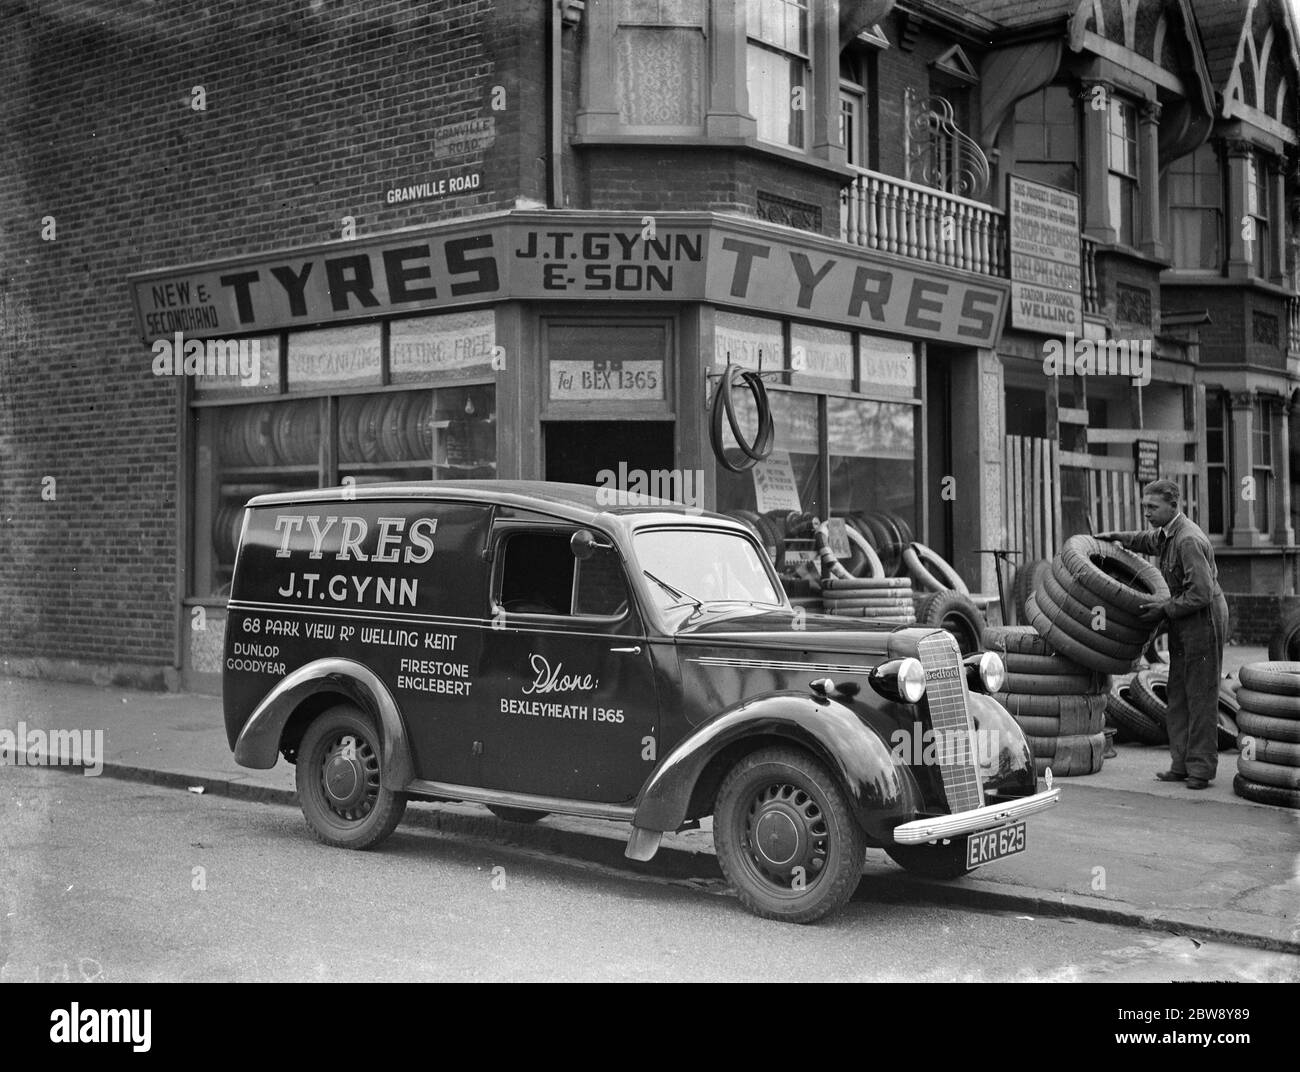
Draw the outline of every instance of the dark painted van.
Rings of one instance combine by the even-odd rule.
[[[527,822],[555,813],[629,822],[628,858],[651,859],[663,836],[712,815],[715,847],[725,874],[749,909],[767,917],[807,923],[843,905],[857,884],[867,846],[881,847],[903,867],[951,878],[1025,847],[1025,817],[1055,803],[1060,790],[1039,791],[1029,747],[1009,714],[987,694],[1000,686],[1001,662],[992,652],[963,659],[950,633],[809,613],[790,605],[762,547],[742,524],[675,504],[606,505],[604,488],[533,482],[467,482],[376,485],[259,496],[246,509],[226,625],[223,691],[227,735],[240,765],[269,769],[281,755],[294,764],[303,813],[319,838],[340,847],[369,848],[393,832],[408,800],[481,802],[503,818]]]

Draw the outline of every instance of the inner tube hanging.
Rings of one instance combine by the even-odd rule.
[[[722,373],[712,404],[710,436],[712,449],[719,463],[728,471],[738,473],[751,469],[756,462],[765,460],[773,450],[774,428],[767,392],[759,374],[729,363]],[[739,382],[749,389],[754,399],[758,417],[758,430],[753,443],[747,443],[740,429],[732,399],[732,392]],[[734,440],[744,456],[737,464],[728,459],[724,450],[722,422],[724,411]]]

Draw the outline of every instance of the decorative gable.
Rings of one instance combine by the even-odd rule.
[[[932,68],[962,82],[973,84],[978,83],[979,77],[976,68],[959,45],[954,45],[931,63]]]

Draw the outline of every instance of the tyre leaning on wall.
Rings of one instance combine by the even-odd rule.
[[[1233,789],[1237,796],[1259,803],[1300,808],[1300,662],[1276,660],[1245,665],[1240,672],[1241,687],[1236,694],[1239,710],[1237,719],[1240,751]]]

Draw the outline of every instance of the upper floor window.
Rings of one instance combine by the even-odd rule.
[[[1270,260],[1270,223],[1268,179],[1268,167],[1261,153],[1250,153],[1245,162],[1244,183],[1246,221],[1243,236],[1245,240],[1247,259],[1251,262],[1253,274],[1264,279],[1271,275]]]
[[[840,141],[846,152],[846,162],[854,167],[869,168],[869,125],[866,80],[860,64],[866,62],[841,58],[839,129]]]
[[[1137,124],[1137,111],[1133,103],[1111,93],[1108,120],[1108,201],[1110,223],[1120,243],[1135,247],[1137,240],[1138,182],[1139,170]]]
[[[1014,143],[1017,174],[1057,187],[1078,192],[1078,133],[1075,102],[1068,86],[1049,86],[1020,100],[1015,107]]]
[[[687,130],[697,128],[703,123],[708,0],[621,0],[616,35],[618,112],[625,127]]]
[[[747,68],[749,103],[758,125],[758,136],[761,140],[804,149],[807,143],[807,116],[811,107],[810,46],[809,8],[806,0],[747,0]]]
[[[1256,501],[1256,526],[1263,533],[1271,533],[1273,526],[1273,406],[1270,400],[1258,397],[1252,403],[1251,474],[1254,479]]]
[[[1171,235],[1175,268],[1220,269],[1223,259],[1223,187],[1219,159],[1213,145],[1205,145],[1173,162],[1169,171],[1169,196]]]
[[[1206,500],[1207,516],[1206,531],[1213,535],[1226,535],[1227,527],[1231,520],[1229,491],[1231,486],[1228,477],[1228,461],[1230,437],[1229,412],[1225,393],[1211,389],[1206,392],[1206,453],[1207,489]]]

